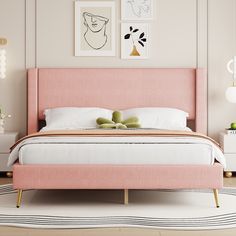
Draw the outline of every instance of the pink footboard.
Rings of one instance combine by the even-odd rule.
[[[216,162],[213,166],[203,165],[119,165],[23,165],[15,164],[13,168],[13,185],[15,189],[169,189],[192,188],[205,188],[218,189],[223,187],[223,166]]]

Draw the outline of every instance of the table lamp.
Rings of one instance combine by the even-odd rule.
[[[6,76],[6,50],[4,49],[0,49],[0,79],[4,79]]]
[[[7,49],[3,48],[0,47],[0,79],[4,79],[6,76],[6,50]],[[7,39],[5,38],[0,38],[0,46],[4,46],[7,44]]]
[[[227,100],[232,103],[236,103],[236,56],[234,56],[234,58],[227,63],[227,69],[233,76],[233,82],[232,86],[227,88],[225,95]]]

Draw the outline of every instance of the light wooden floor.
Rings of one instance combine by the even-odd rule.
[[[47,235],[54,236],[116,236],[120,235],[125,236],[166,236],[223,236],[221,235],[228,236],[236,236],[236,229],[223,230],[203,231],[180,231],[158,230],[149,229],[129,228],[116,228],[94,229],[84,229],[62,230],[49,230],[35,229],[31,229],[12,227],[0,227],[0,236],[49,236]],[[230,178],[224,178],[224,186],[231,187],[236,187],[236,176]],[[10,183],[13,181],[8,178],[0,178],[0,185]]]

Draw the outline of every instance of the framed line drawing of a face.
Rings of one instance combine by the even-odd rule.
[[[103,2],[87,1],[76,1],[75,4],[75,56],[115,56],[115,3],[102,1]]]
[[[153,0],[121,0],[121,14],[122,20],[149,20],[153,19]]]

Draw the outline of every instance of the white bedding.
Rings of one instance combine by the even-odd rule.
[[[199,164],[212,165],[216,159],[218,161],[225,167],[225,159],[223,154],[217,146],[208,140],[196,137],[112,137],[68,137],[39,137],[27,139],[19,144],[17,146],[10,155],[8,165],[12,165],[19,157],[20,164],[173,164],[187,164],[185,165]]]

